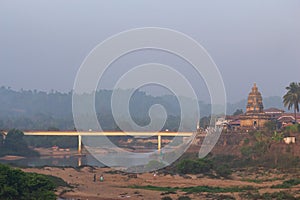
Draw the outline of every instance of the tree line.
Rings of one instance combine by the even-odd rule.
[[[55,189],[56,187],[60,186],[63,181],[62,179],[51,176],[49,176],[33,173],[26,173],[18,169],[14,169],[6,165],[0,164],[0,199],[3,200],[46,200],[44,199],[51,200],[56,200]]]
[[[74,125],[72,111],[72,92],[64,93],[55,91],[47,92],[32,90],[24,90],[16,91],[6,87],[0,87],[0,130],[7,130],[15,128],[23,130],[74,130]],[[162,129],[167,129],[175,131],[178,129],[181,118],[181,112],[179,103],[177,98],[173,95],[152,96],[142,91],[135,91],[129,103],[129,108],[132,119],[138,124],[142,126],[147,125],[150,121],[148,113],[151,106],[155,104],[160,104],[165,108],[168,117],[165,125]],[[118,130],[118,126],[114,120],[111,109],[111,100],[112,90],[100,90],[95,93],[95,106],[98,118],[101,125],[104,130]],[[280,97],[270,97],[264,99],[266,107],[275,107],[282,108],[282,101]],[[246,99],[244,99],[234,104],[228,103],[227,107],[228,114],[232,114],[238,109],[244,108],[246,104]],[[211,115],[211,104],[199,101],[200,117]],[[184,117],[187,131],[195,129],[196,122],[192,115]],[[193,113],[195,109],[190,106],[192,99],[180,97],[186,102],[189,112]],[[121,90],[117,92],[123,93],[130,92],[129,90]],[[124,118],[124,122],[129,119]]]
[[[293,108],[294,112],[294,115],[295,123],[297,123],[297,112],[299,112],[300,94],[300,81],[299,83],[295,82],[291,82],[289,86],[286,87],[287,92],[283,97],[283,102],[285,107],[288,107],[289,110]]]
[[[24,134],[22,131],[15,129],[11,129],[7,134],[4,140],[3,134],[0,134],[0,156],[10,155],[21,156],[26,157],[39,156],[39,153],[30,148],[24,138]]]

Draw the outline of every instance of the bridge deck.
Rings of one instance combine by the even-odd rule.
[[[175,136],[188,137],[193,135],[193,132],[74,132],[76,131],[72,132],[54,131],[26,131],[25,130],[24,135],[48,136],[87,136]]]

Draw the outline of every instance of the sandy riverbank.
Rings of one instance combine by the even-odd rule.
[[[64,192],[61,197],[66,198],[97,200],[113,200],[122,199],[139,200],[143,199],[146,200],[161,199],[163,196],[161,191],[156,191],[140,189],[128,188],[126,187],[135,185],[144,186],[150,185],[164,187],[185,187],[205,185],[214,187],[249,186],[260,188],[262,188],[263,192],[276,192],[276,189],[270,189],[271,185],[282,183],[283,180],[277,180],[260,183],[256,183],[244,181],[241,180],[241,177],[233,176],[232,180],[213,179],[205,177],[201,178],[197,178],[196,176],[190,175],[190,179],[182,177],[178,175],[173,176],[160,174],[155,177],[150,173],[138,174],[136,178],[129,178],[127,174],[123,173],[112,174],[107,172],[116,171],[109,168],[99,168],[85,167],[78,170],[71,168],[63,168],[45,167],[40,169],[32,168],[22,169],[25,171],[51,175],[60,177],[74,187],[73,189],[67,188],[59,188],[58,194]],[[178,199],[179,196],[185,195],[185,192],[178,191],[174,194],[167,194],[174,199]],[[193,199],[202,199],[204,198],[203,194],[188,194]],[[241,199],[238,193],[230,193],[226,194],[234,197],[237,199]],[[100,182],[99,178],[102,173],[104,176],[104,182]],[[97,181],[93,182],[94,173],[97,175]],[[293,190],[300,190],[300,188],[294,188]],[[275,175],[268,175],[269,178]]]

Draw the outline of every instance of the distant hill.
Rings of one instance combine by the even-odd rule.
[[[26,90],[17,91],[4,87],[0,87],[0,130],[3,129],[17,128],[25,130],[28,129],[54,129],[69,130],[74,129],[72,110],[72,93],[63,93],[54,91],[49,92]],[[171,130],[178,129],[180,118],[180,108],[178,100],[175,96],[170,95],[166,95],[154,97],[141,91],[136,91],[130,100],[129,104],[129,108],[131,116],[139,125],[147,125],[150,121],[148,113],[151,106],[155,104],[161,104],[165,109],[168,116],[167,121],[164,128]],[[95,106],[99,120],[103,128],[107,130],[116,130],[118,127],[113,119],[110,102],[112,91],[108,90],[101,90],[96,93],[96,102]],[[179,97],[182,101],[190,114],[182,117],[185,122],[185,130],[192,130],[196,127],[195,109],[193,106],[193,100],[185,97]],[[283,109],[282,101],[282,97],[268,97],[264,99],[264,108],[275,107]],[[227,114],[231,114],[237,109],[243,109],[245,112],[246,100],[244,99],[236,103],[228,103],[227,108]],[[200,100],[199,103],[201,117],[210,115],[211,105]],[[121,90],[117,92],[124,93],[130,92],[125,90]],[[117,113],[123,116],[124,113]],[[125,122],[128,119],[124,118]],[[161,116],[154,116],[159,118]]]
[[[272,97],[267,97],[263,98],[263,102],[264,108],[265,109],[273,107],[287,111],[288,111],[283,105],[282,101],[282,97],[276,96],[270,96]],[[233,103],[228,103],[227,106],[227,112],[228,114],[232,114],[236,109],[241,109],[245,112],[247,101],[248,100],[244,99],[237,102],[232,104]]]

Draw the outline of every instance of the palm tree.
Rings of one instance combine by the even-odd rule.
[[[294,108],[295,124],[297,121],[297,112],[299,112],[300,94],[300,83],[292,82],[286,89],[288,90],[286,94],[283,97],[283,102],[285,107],[288,107],[289,111],[293,106]]]

